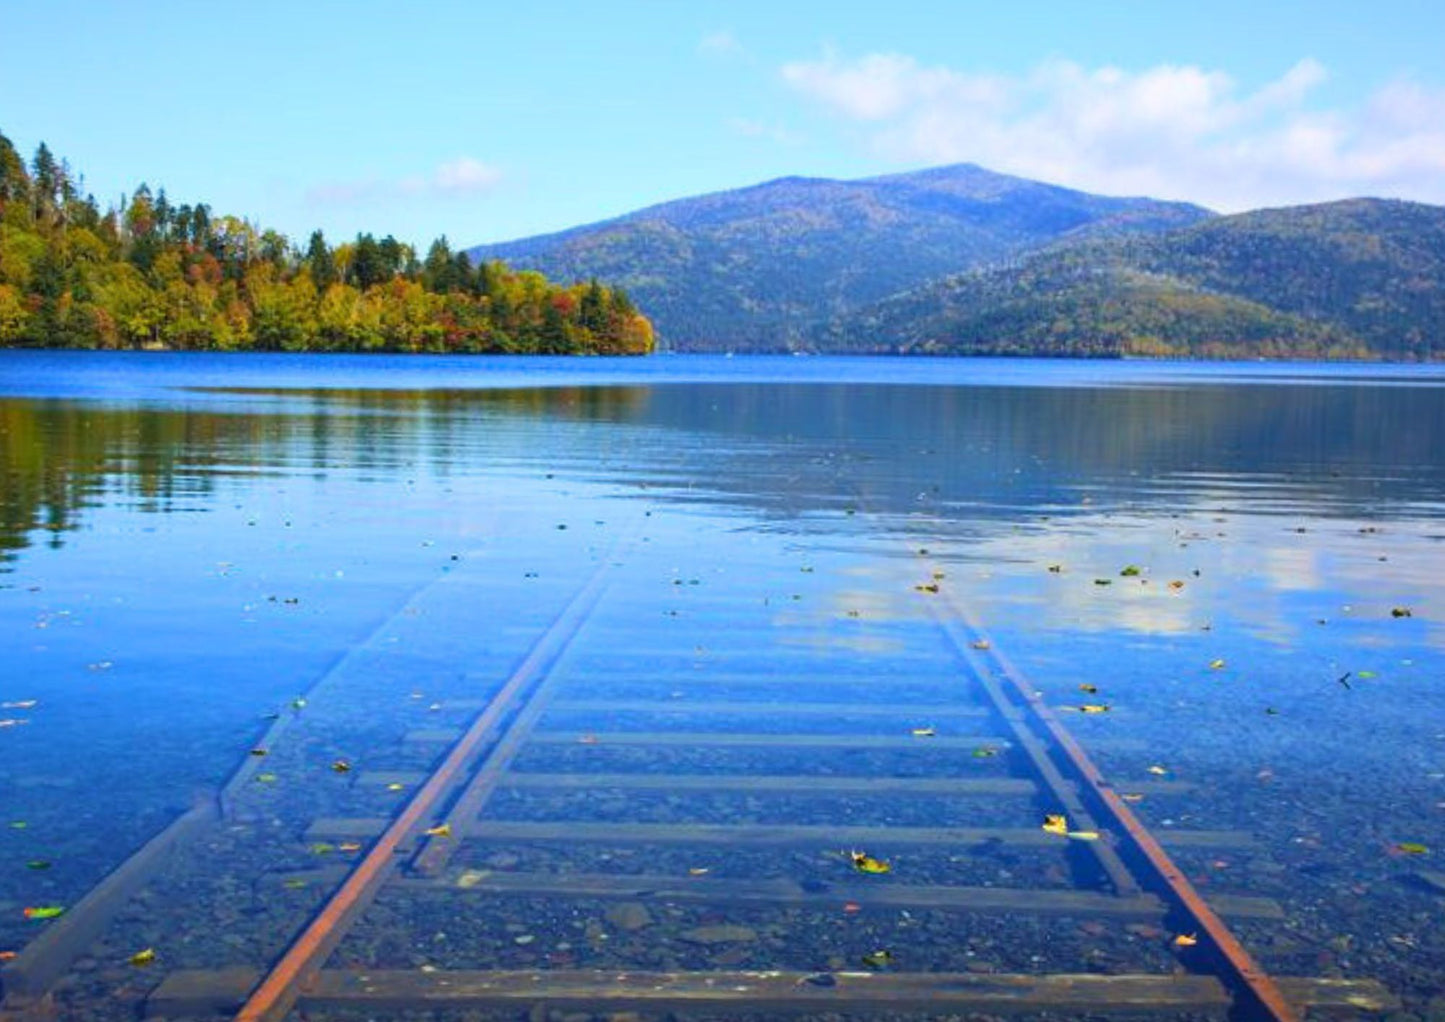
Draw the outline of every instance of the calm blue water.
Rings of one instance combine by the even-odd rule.
[[[1010,764],[969,754],[985,724],[961,717],[956,665],[917,586],[941,574],[947,598],[975,613],[1114,778],[1188,785],[1135,806],[1154,828],[1237,832],[1253,845],[1179,848],[1176,856],[1204,892],[1273,899],[1286,919],[1238,923],[1249,948],[1278,973],[1380,979],[1422,1016],[1445,987],[1445,686],[1440,655],[1445,597],[1445,370],[1436,368],[798,358],[595,360],[0,353],[0,739],[0,951],[21,949],[48,924],[24,918],[25,907],[69,906],[152,835],[231,776],[277,714],[306,692],[305,725],[262,765],[279,779],[251,792],[245,822],[187,857],[115,924],[65,988],[75,1018],[107,999],[133,1007],[169,968],[264,962],[282,948],[326,884],[284,888],[276,876],[318,868],[304,830],[318,817],[387,816],[397,799],[323,768],[338,757],[390,772],[426,769],[443,748],[405,735],[463,726],[596,565],[618,558],[610,592],[559,675],[557,701],[515,769],[540,773],[901,777],[1014,776]],[[914,956],[913,970],[1081,971],[1106,958],[1124,971],[1168,971],[1168,937],[1067,921],[983,936],[985,923],[871,921],[851,938],[803,918],[709,916],[689,907],[605,948],[535,904],[510,904],[460,946],[408,942],[428,922],[426,897],[382,903],[339,956],[352,965],[843,968],[871,941]],[[717,790],[553,792],[540,784],[497,794],[495,820],[1028,828],[1041,808],[1029,801]],[[611,843],[562,848],[501,838],[468,847],[457,868],[602,871],[686,873],[705,853],[666,847],[642,854]],[[899,882],[1058,888],[1076,881],[1069,863],[989,850],[966,854],[900,850]],[[965,744],[929,752],[608,744],[610,733],[906,734],[925,723]],[[707,859],[716,876],[789,877],[842,866],[803,846]],[[752,927],[757,943],[720,948],[669,936],[722,922]],[[791,706],[763,724],[718,707],[760,695]],[[804,704],[919,708],[915,719],[798,710]],[[165,967],[142,973],[124,964],[127,952],[156,945]]]

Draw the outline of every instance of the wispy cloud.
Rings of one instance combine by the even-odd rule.
[[[398,179],[376,178],[323,182],[306,190],[307,202],[319,205],[358,205],[404,197],[455,199],[473,197],[491,192],[503,181],[503,173],[496,167],[471,157],[464,156],[441,163],[428,174],[412,175]]]
[[[830,50],[818,58],[783,65],[783,82],[850,122],[877,154],[901,162],[973,161],[995,169],[1103,192],[1148,194],[1193,200],[1227,210],[1267,204],[1321,200],[1355,194],[1384,194],[1445,202],[1445,94],[1403,79],[1380,89],[1357,106],[1330,108],[1314,102],[1328,70],[1314,59],[1303,59],[1263,86],[1246,91],[1226,72],[1189,65],[1161,65],[1141,70],[1084,66],[1063,60],[1044,62],[1022,75],[997,75],[943,66],[927,66],[902,53],[875,53],[849,58]]]
[[[801,144],[803,137],[780,123],[748,118],[736,117],[728,120],[727,124],[730,130],[740,136],[747,138],[764,139],[778,144],[791,146]]]
[[[698,44],[698,50],[703,53],[718,56],[731,56],[743,54],[743,46],[732,32],[727,30],[720,30],[708,34],[701,39]]]

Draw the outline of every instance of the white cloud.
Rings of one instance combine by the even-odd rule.
[[[764,139],[780,145],[797,145],[804,141],[802,137],[780,123],[740,117],[728,119],[727,125],[736,134],[746,138]]]
[[[502,182],[503,175],[500,169],[474,158],[464,156],[441,163],[429,174],[408,176],[398,179],[371,178],[359,180],[324,182],[308,189],[306,195],[307,201],[319,205],[355,205],[406,197],[438,198],[449,199],[471,197],[491,192]]]
[[[731,31],[723,30],[708,34],[701,39],[698,46],[700,52],[717,56],[731,56],[740,54],[744,51],[742,45]]]
[[[1063,60],[1044,62],[1022,75],[1006,76],[921,64],[907,54],[875,53],[849,59],[829,50],[818,59],[785,64],[780,75],[790,87],[851,122],[878,154],[900,163],[972,161],[994,169],[1101,192],[1143,194],[1196,201],[1226,210],[1374,193],[1445,202],[1445,94],[1402,79],[1380,89],[1356,107],[1327,109],[1313,102],[1328,71],[1314,59],[1303,59],[1263,86],[1246,91],[1226,72],[1187,65],[1162,65],[1135,71],[1106,66],[1092,69]]]

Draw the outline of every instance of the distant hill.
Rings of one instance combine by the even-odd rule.
[[[1401,201],[1357,199],[1318,205],[1265,210],[1218,218],[1152,236],[1058,243],[1013,265],[947,277],[839,317],[811,333],[811,345],[818,350],[1103,355],[1145,354],[1218,357],[1378,357],[1413,360],[1445,357],[1445,208]]]
[[[961,165],[853,181],[789,177],[741,189],[675,201],[559,233],[470,249],[471,259],[503,259],[516,268],[536,269],[555,279],[579,281],[594,277],[625,287],[654,323],[663,344],[676,350],[780,350],[797,345],[818,323],[941,276],[1008,260],[1063,239],[1105,238],[1155,232],[1205,221],[1214,214],[1197,206],[1139,198],[1104,197],[996,173],[971,165]]]

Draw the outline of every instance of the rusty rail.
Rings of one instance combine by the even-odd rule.
[[[1225,966],[1226,977],[1272,1022],[1298,1022],[1301,1017],[1284,996],[1277,984],[1259,965],[1164,850],[1162,846],[1115,791],[1091,759],[1016,666],[989,641],[986,650],[1001,669],[1000,674],[1039,727],[1048,735],[1068,766],[1085,785],[1103,811],[1111,829],[1117,829],[1143,857],[1168,898],[1188,916],[1191,926],[1206,938]],[[950,593],[943,597],[955,618],[940,617],[943,625],[960,649],[973,653],[987,636],[978,619]],[[998,687],[981,666],[976,670],[986,689]],[[959,636],[960,621],[973,635]]]
[[[616,544],[603,557],[601,565],[527,654],[483,712],[475,720],[403,810],[390,824],[339,888],[247,998],[235,1017],[238,1022],[280,1022],[294,1007],[304,985],[316,975],[349,926],[371,902],[396,867],[402,847],[436,819],[435,813],[497,732],[505,718],[527,699],[584,625],[603,593],[617,548]]]

